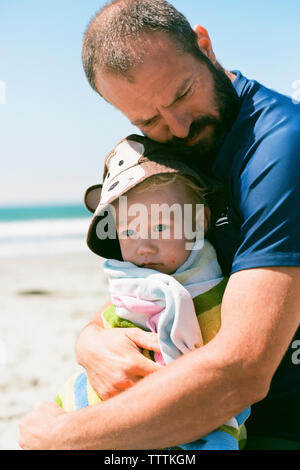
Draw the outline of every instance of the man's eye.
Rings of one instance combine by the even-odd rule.
[[[153,231],[156,232],[161,232],[167,229],[168,228],[167,225],[163,224],[161,224],[154,226],[154,227]]]
[[[178,97],[176,101],[178,101],[182,99],[188,95],[189,95],[189,94],[191,90],[191,88],[189,88],[185,93]]]
[[[155,123],[156,119],[152,119],[152,120],[144,122],[142,127],[145,128],[149,127]]]

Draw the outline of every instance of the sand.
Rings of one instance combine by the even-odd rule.
[[[34,407],[35,403],[54,400],[57,391],[67,378],[79,368],[75,356],[75,341],[80,331],[94,315],[102,304],[108,300],[107,283],[101,267],[103,261],[91,253],[48,255],[0,259],[0,293],[1,303],[0,326],[0,450],[19,450],[18,441],[19,436],[18,427],[19,420]]]

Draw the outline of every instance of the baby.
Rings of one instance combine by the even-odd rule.
[[[104,327],[138,327],[157,333],[161,352],[142,351],[145,355],[164,366],[181,356],[203,346],[217,334],[221,324],[220,308],[226,280],[222,275],[214,248],[204,237],[209,225],[210,212],[205,203],[204,185],[198,174],[178,159],[173,151],[144,137],[133,135],[121,141],[106,158],[102,185],[95,185],[87,190],[85,198],[86,205],[94,214],[88,233],[87,242],[91,250],[106,259],[103,268],[108,277],[112,303],[102,314]],[[190,450],[233,449],[242,448],[245,442],[245,430],[244,423],[250,412],[248,408],[212,433],[194,442],[177,447]],[[92,388],[85,372],[74,375],[63,388],[55,400],[61,407],[68,411],[99,403],[101,399]]]

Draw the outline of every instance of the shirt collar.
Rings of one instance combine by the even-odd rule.
[[[248,83],[248,79],[242,75],[240,71],[236,70],[234,70],[230,72],[236,75],[236,77],[233,83],[233,87],[234,87],[240,99],[245,93],[245,88]]]

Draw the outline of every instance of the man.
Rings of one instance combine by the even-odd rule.
[[[162,369],[140,354],[140,347],[157,350],[157,340],[153,334],[130,329],[103,330],[99,316],[83,330],[77,344],[77,359],[87,370],[93,386],[105,400],[102,404],[67,414],[53,404],[43,404],[22,420],[20,444],[23,448],[110,449],[145,449],[162,448],[192,441],[209,433],[251,404],[252,414],[247,424],[250,448],[299,448],[300,387],[299,366],[293,358],[299,339],[300,274],[300,187],[297,174],[299,170],[300,121],[298,108],[289,99],[269,90],[235,72],[226,71],[217,63],[207,31],[199,26],[192,30],[183,16],[164,0],[116,0],[104,8],[92,21],[86,33],[83,48],[84,67],[91,86],[108,101],[122,112],[150,138],[182,147],[183,156],[196,168],[218,178],[228,186],[230,193],[228,212],[217,223],[212,236],[225,272],[231,274],[222,303],[222,327],[213,341]]]

